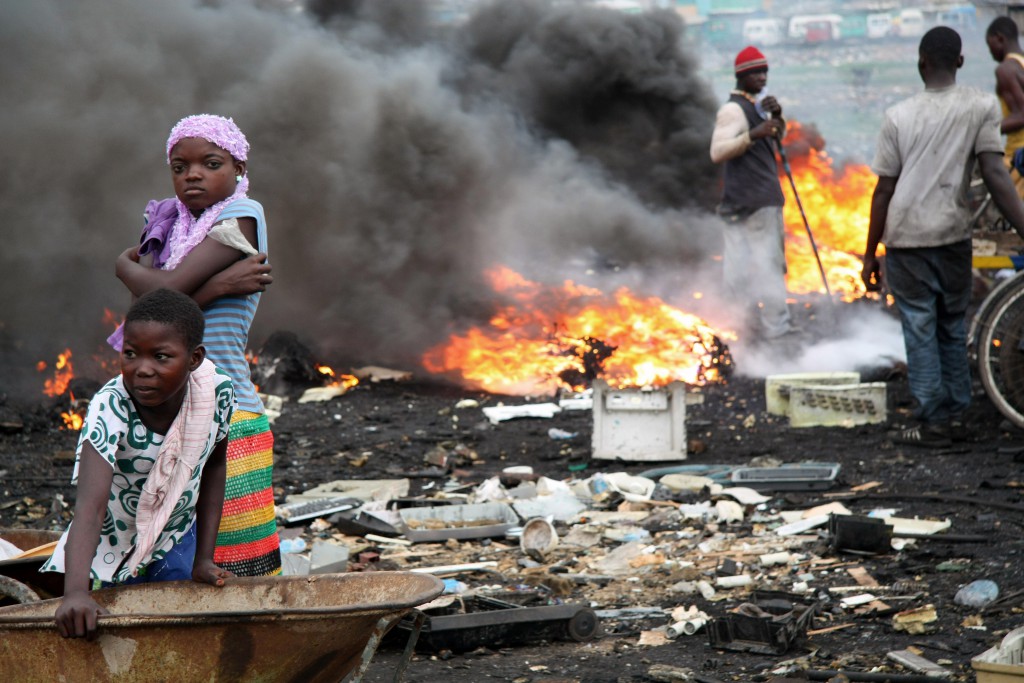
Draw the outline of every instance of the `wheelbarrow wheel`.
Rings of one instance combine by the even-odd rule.
[[[36,602],[41,600],[40,596],[31,588],[25,584],[10,577],[0,575],[0,596],[8,597],[20,604]]]
[[[1018,276],[996,289],[989,297],[992,301],[991,305],[982,305],[976,320],[976,336],[977,370],[987,395],[1000,412],[1017,427],[1024,428],[1024,279]]]

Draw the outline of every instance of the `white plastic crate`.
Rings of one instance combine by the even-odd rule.
[[[1019,627],[1006,634],[999,646],[991,648],[980,655],[972,659],[972,666],[977,673],[977,683],[1024,683],[1024,627]]]
[[[887,414],[886,401],[886,384],[882,382],[826,386],[809,385],[805,386],[795,385],[790,388],[789,410],[790,426],[795,427],[828,426],[852,427],[857,425],[882,423],[886,421]]]
[[[805,385],[843,385],[856,384],[860,382],[860,374],[856,372],[807,372],[803,373],[780,374],[767,377],[765,382],[766,402],[766,409],[769,414],[784,416],[789,415],[790,391],[791,387]]]
[[[664,387],[652,389],[613,389],[601,380],[594,383],[592,458],[599,459],[634,461],[684,460],[687,456],[687,445],[685,425],[686,384],[677,381]]]

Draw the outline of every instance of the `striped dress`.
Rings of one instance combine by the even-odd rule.
[[[272,483],[273,439],[262,403],[251,380],[250,368],[245,353],[248,335],[261,296],[259,292],[242,297],[221,297],[205,310],[206,328],[204,343],[209,358],[232,377],[237,403],[230,425],[227,458],[227,477],[223,511],[214,558],[218,565],[240,576],[272,575],[281,573],[281,563],[274,511]],[[258,251],[268,253],[267,232],[262,206],[252,199],[244,198],[233,202],[223,210],[218,219],[252,217],[257,223]]]

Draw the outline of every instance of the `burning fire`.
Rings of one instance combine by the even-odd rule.
[[[79,431],[82,427],[84,420],[83,416],[73,409],[71,410],[61,412],[61,417],[64,421],[64,425],[68,430],[75,431]],[[73,392],[69,392],[70,401],[72,406],[76,406],[77,402]]]
[[[868,166],[850,163],[837,171],[832,160],[824,151],[824,142],[812,131],[791,120],[784,142],[794,181],[812,232],[832,293],[847,302],[864,296],[866,291],[860,276],[863,265],[861,258],[868,233],[870,201],[877,178]],[[787,178],[781,177],[781,181],[786,199],[784,218],[787,234],[787,287],[791,293],[825,292],[821,277],[800,211]]]
[[[69,347],[59,354],[54,366],[53,376],[44,380],[43,392],[48,396],[57,397],[64,395],[66,391],[70,398],[71,407],[76,406],[76,400],[73,393],[68,388],[71,381],[74,377],[72,358],[72,352]],[[83,423],[83,417],[76,412],[73,407],[71,410],[60,412],[65,428],[75,431],[79,430]],[[44,361],[39,361],[36,366],[38,372],[45,372],[49,365]]]
[[[333,382],[329,382],[326,386],[340,388],[343,392],[359,384],[359,379],[353,375],[345,374],[340,374]],[[317,363],[316,368],[318,372],[328,378],[336,378],[336,373],[331,367]]]
[[[428,351],[421,360],[426,370],[435,374],[457,373],[463,381],[487,391],[514,394],[552,392],[562,385],[580,389],[598,375],[613,386],[655,386],[677,380],[698,385],[721,379],[731,369],[731,361],[722,339],[735,339],[734,333],[717,333],[700,318],[677,309],[654,297],[639,297],[623,287],[611,295],[566,280],[561,287],[550,287],[527,280],[510,268],[498,267],[486,273],[493,288],[513,302],[500,309],[485,328],[473,328]]]
[[[73,366],[71,361],[72,355],[72,349],[68,348],[59,354],[54,366],[53,376],[44,380],[44,386],[43,391],[47,396],[56,397],[63,395],[67,390],[70,382],[74,377]],[[45,361],[39,361],[36,367],[39,372],[45,372],[48,366]]]
[[[527,280],[508,268],[498,268],[487,274],[495,291],[506,295],[513,302],[499,310],[485,327],[473,328],[426,352],[421,362],[430,373],[456,373],[463,381],[487,391],[522,394],[551,391],[563,384],[579,389],[598,375],[614,386],[663,385],[675,379],[697,385],[722,378],[732,364],[722,340],[736,339],[732,333],[716,334],[702,319],[677,309],[656,298],[642,298],[622,288],[611,295],[567,281],[559,288],[550,288]],[[870,198],[877,179],[867,166],[850,164],[836,170],[816,132],[790,121],[785,144],[793,176],[832,294],[847,302],[867,295],[860,276],[869,220]],[[787,287],[793,295],[824,291],[820,270],[788,177],[780,178],[787,198],[784,214],[787,232]]]

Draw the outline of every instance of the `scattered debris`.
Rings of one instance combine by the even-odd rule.
[[[750,597],[750,601],[743,603],[726,616],[712,619],[707,625],[711,645],[719,648],[765,654],[784,654],[799,640],[806,637],[807,627],[820,606],[816,600],[807,601],[803,596],[775,591],[754,591]]]
[[[423,624],[417,644],[417,649],[436,652],[444,651],[465,652],[484,646],[497,647],[549,640],[565,639],[582,642],[592,638],[599,632],[600,622],[593,610],[584,605],[565,605],[525,606],[493,597],[475,595],[444,602],[437,602],[423,606],[421,611],[428,616]],[[406,618],[396,627],[401,630],[411,630],[411,618]]]
[[[887,652],[887,658],[912,671],[940,678],[947,678],[952,676],[953,672],[923,657],[919,653],[909,650],[900,650]]]
[[[900,612],[894,615],[892,619],[893,630],[906,632],[912,634],[922,634],[930,632],[934,623],[938,617],[934,605],[929,604],[924,606]]]
[[[375,383],[384,381],[403,382],[410,381],[413,376],[411,372],[386,368],[378,366],[365,366],[352,370],[351,374],[361,381],[369,381]]]
[[[539,403],[537,404],[525,404],[514,406],[507,406],[501,405],[484,407],[482,410],[486,417],[494,424],[513,419],[526,418],[537,418],[548,419],[552,418],[561,411],[560,407],[553,403]]]
[[[982,608],[996,600],[999,596],[999,588],[997,584],[990,580],[983,579],[974,581],[961,588],[956,594],[953,601],[957,604],[975,608]]]
[[[313,387],[305,390],[296,402],[302,404],[312,402],[324,402],[343,395],[348,391],[349,387],[342,385],[331,385],[322,387]]]

